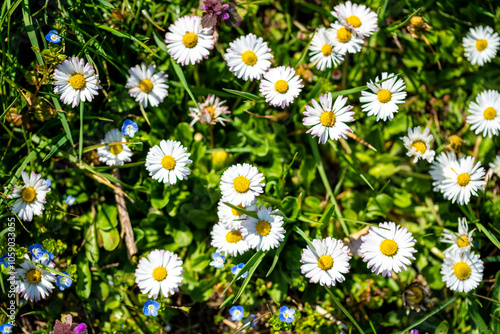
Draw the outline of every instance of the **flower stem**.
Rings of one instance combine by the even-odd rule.
[[[210,140],[211,149],[213,149],[215,147],[214,142],[213,126],[214,125],[210,124],[208,125]]]
[[[79,143],[79,157],[80,163],[82,160],[83,142],[83,120],[84,108],[84,104],[82,101],[80,104],[80,124]]]

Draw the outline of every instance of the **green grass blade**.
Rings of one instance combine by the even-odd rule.
[[[181,68],[173,58],[171,58],[171,63],[173,68],[187,92],[197,108],[198,108],[198,104],[197,101],[189,87],[183,72]]]
[[[252,101],[263,101],[263,99],[257,95],[247,92],[230,89],[223,88],[223,90],[234,95],[246,98]]]
[[[342,305],[339,301],[337,297],[335,296],[334,295],[329,288],[325,286],[325,288],[329,295],[331,296],[335,303],[343,312],[351,321],[355,326],[358,329],[359,333],[364,334],[364,332],[359,325],[351,315]]]

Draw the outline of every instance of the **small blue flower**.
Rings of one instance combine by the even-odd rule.
[[[254,320],[258,317],[256,315],[252,314],[251,314],[246,317],[245,316],[244,322],[245,324],[249,323],[253,323],[251,325],[251,327],[255,327],[258,323],[259,322]]]
[[[45,249],[42,250],[42,256],[41,254],[38,260],[44,265],[49,265],[50,262],[54,259],[54,255],[52,253]]]
[[[49,179],[45,179],[45,182],[50,188],[51,184],[51,180]]]
[[[5,334],[12,333],[12,325],[10,324],[4,324],[0,326],[0,333]]]
[[[232,321],[240,321],[243,317],[244,312],[244,308],[241,306],[234,306],[230,308],[229,312],[232,318]]]
[[[58,276],[56,281],[56,285],[59,287],[61,291],[63,291],[71,286],[73,281],[72,279],[64,276]],[[62,272],[66,275],[68,276],[70,275],[66,272]]]
[[[37,260],[40,260],[40,258],[43,254],[43,249],[42,245],[37,243],[38,244],[36,244],[29,246],[29,250],[34,258]]]
[[[235,276],[238,275],[238,274],[245,265],[244,263],[241,263],[236,266],[233,266],[231,270],[231,271]],[[248,275],[248,271],[246,272],[238,278],[238,280],[242,278],[246,278]]]
[[[75,200],[76,200],[74,196],[70,195],[68,195],[64,197],[65,202],[70,206],[72,206],[74,204]]]
[[[55,30],[51,30],[45,37],[46,40],[53,43],[57,43],[56,44],[61,42],[61,36],[59,36],[57,31]]]
[[[0,266],[1,264],[4,268],[8,268],[10,264],[9,262],[10,258],[7,253],[1,257],[0,258]]]
[[[282,306],[279,311],[279,319],[284,322],[287,323],[292,323],[295,319],[295,318],[294,314],[296,310],[292,308],[290,309],[286,306]]]
[[[225,258],[221,253],[217,252],[213,254],[212,255],[213,260],[212,263],[211,261],[209,265],[219,269],[223,267],[225,262]]]
[[[144,305],[143,312],[145,314],[143,315],[156,317],[160,308],[160,303],[156,301],[154,301],[148,300]]]
[[[122,129],[123,134],[133,138],[135,134],[138,130],[139,129],[138,125],[134,122],[128,119],[126,120],[125,120],[123,124]]]

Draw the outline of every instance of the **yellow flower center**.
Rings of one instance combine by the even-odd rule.
[[[70,77],[69,82],[70,84],[73,88],[78,90],[83,88],[85,85],[86,81],[83,75],[81,74],[75,74]]]
[[[165,267],[159,266],[153,270],[153,277],[156,281],[160,282],[164,280],[167,276],[167,271]]]
[[[31,202],[36,198],[36,193],[33,187],[30,187],[23,189],[21,196],[23,201],[26,202],[30,203]]]
[[[422,301],[423,297],[423,293],[420,287],[416,286],[411,286],[406,292],[406,300],[411,303],[416,304],[420,303]]]
[[[496,110],[492,107],[489,107],[485,109],[483,115],[486,120],[491,120],[495,118],[497,114]]]
[[[331,127],[335,124],[336,120],[335,114],[331,111],[327,111],[329,112],[323,112],[320,117],[320,123],[326,127]]]
[[[410,25],[414,27],[415,28],[421,28],[423,26],[424,22],[422,17],[420,16],[413,16],[410,20]]]
[[[236,191],[240,193],[244,193],[247,192],[250,186],[250,182],[247,177],[242,176],[238,176],[234,179],[233,184],[233,186]]]
[[[378,100],[382,103],[386,103],[390,101],[392,96],[391,92],[390,91],[386,89],[381,89],[377,94]]]
[[[42,277],[42,274],[40,270],[36,269],[31,269],[33,270],[29,270],[26,274],[26,280],[31,284],[36,284],[40,282]]]
[[[452,135],[449,139],[450,145],[453,147],[458,147],[462,145],[462,140],[459,136],[455,135]]]
[[[327,270],[333,267],[333,259],[331,256],[327,255],[322,255],[318,260],[318,266],[323,270]]]
[[[232,214],[235,216],[240,216],[244,213],[243,212],[236,210],[232,208],[231,207]],[[241,205],[241,202],[240,204],[236,206],[244,210],[246,210],[246,208],[245,207]]]
[[[109,150],[111,154],[116,155],[117,155],[123,151],[123,148],[121,144],[114,144],[116,145],[111,145]]]
[[[426,146],[424,142],[420,141],[417,141],[413,143],[412,146],[413,147],[417,150],[416,151],[421,153],[421,154],[425,153],[426,149]]]
[[[214,118],[215,110],[212,106],[207,107],[206,109],[209,114],[212,120]]]
[[[196,46],[198,41],[198,37],[197,34],[191,32],[187,32],[183,37],[183,44],[184,44],[186,48],[192,48]]]
[[[457,278],[461,280],[465,280],[466,279],[470,276],[471,272],[471,268],[470,267],[467,263],[462,261],[463,262],[457,262],[454,266],[454,273]]]
[[[279,79],[275,84],[275,90],[278,92],[283,94],[287,92],[289,87],[287,82],[284,80]]]
[[[242,236],[240,231],[236,230],[232,230],[234,231],[231,231],[226,234],[226,241],[229,243],[237,243],[242,240]]]
[[[351,32],[345,28],[339,28],[337,32],[337,37],[338,41],[342,43],[346,43],[351,40]]]
[[[245,51],[242,55],[242,61],[247,65],[252,66],[256,64],[257,60],[257,56],[254,51],[249,50],[247,51]]]
[[[266,221],[259,221],[256,226],[256,232],[262,236],[265,236],[269,234],[271,229],[271,225]]]
[[[360,27],[361,26],[361,22],[358,16],[353,15],[349,17],[348,16],[347,21],[348,23],[356,28]]]
[[[161,163],[164,168],[168,170],[170,170],[174,169],[176,165],[176,161],[175,160],[172,156],[168,155],[167,155],[163,157]]]
[[[393,240],[389,239],[384,239],[380,245],[380,249],[383,254],[387,256],[392,256],[397,253],[398,247],[397,243]]]
[[[488,42],[484,39],[480,39],[476,41],[476,47],[478,51],[482,51],[488,46]]]
[[[332,47],[328,44],[324,44],[321,49],[321,52],[326,56],[327,56],[331,55],[332,51]]]
[[[461,186],[465,186],[469,183],[470,179],[470,175],[467,173],[463,173],[457,176],[457,183]]]
[[[457,240],[457,243],[459,247],[466,247],[470,245],[470,243],[468,239],[468,236],[464,234],[461,234]]]
[[[139,87],[144,93],[148,93],[152,91],[153,89],[153,83],[148,79],[144,79],[139,82]]]

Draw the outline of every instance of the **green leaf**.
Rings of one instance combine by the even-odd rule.
[[[100,230],[99,232],[102,242],[102,244],[105,250],[109,251],[113,251],[119,244],[121,239],[118,230],[114,228],[108,231]]]
[[[89,298],[91,291],[92,279],[88,261],[85,257],[83,253],[80,253],[78,257],[77,268],[78,276],[78,280],[76,285],[76,289],[77,295],[81,298],[79,299],[85,300]]]
[[[223,90],[234,95],[246,98],[252,101],[262,101],[263,99],[257,95],[247,92],[240,91],[236,90],[223,88]]]
[[[99,229],[105,231],[109,231],[115,228],[118,224],[118,208],[114,205],[103,204],[97,215],[96,224]]]
[[[447,321],[445,320],[443,320],[437,328],[436,327],[435,334],[447,334],[449,330],[449,325]]]
[[[181,68],[173,58],[171,58],[171,64],[173,68],[180,80],[191,99],[194,103],[196,107],[198,107],[198,103],[189,87],[183,72]]]
[[[97,240],[97,235],[94,224],[91,224],[86,231],[85,253],[86,258],[93,263],[97,263],[99,259],[99,250]]]

